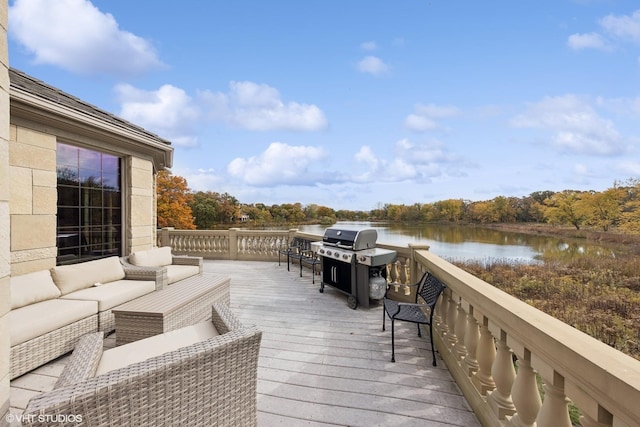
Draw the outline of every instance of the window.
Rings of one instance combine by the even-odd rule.
[[[122,239],[121,176],[120,158],[113,155],[61,143],[57,143],[57,189],[58,193],[57,212],[57,245],[58,249],[57,264],[71,264],[121,254]]]

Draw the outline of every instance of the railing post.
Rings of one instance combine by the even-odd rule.
[[[488,395],[487,399],[490,406],[499,419],[503,420],[506,416],[511,415],[515,412],[515,407],[512,400],[511,391],[516,375],[513,363],[513,354],[511,350],[507,345],[507,341],[506,333],[500,330],[500,339],[497,343],[497,355],[492,367],[492,375],[496,388]]]
[[[493,336],[488,327],[489,319],[483,316],[483,323],[480,329],[480,337],[477,349],[477,358],[479,369],[472,378],[472,381],[480,394],[485,395],[496,387],[491,374],[492,367],[496,354],[496,349]]]
[[[229,254],[230,260],[237,260],[238,258],[238,234],[239,228],[230,228],[229,231]]]
[[[545,381],[543,388],[545,393],[541,409],[536,420],[537,427],[572,427],[568,411],[569,400],[564,393],[564,378],[558,374],[554,372],[553,383]]]
[[[161,246],[171,246],[170,231],[174,230],[176,228],[172,227],[163,227],[161,230]]]
[[[417,282],[422,274],[418,271],[422,271],[417,267],[420,265],[417,260],[415,255],[416,251],[421,250],[429,250],[430,245],[409,243],[408,246],[410,249],[410,264],[409,268],[410,272],[410,277],[407,283],[411,284]]]
[[[531,368],[531,354],[529,350],[525,349],[523,358],[517,360],[517,364],[518,368],[516,378],[512,390],[512,400],[516,409],[516,413],[510,420],[511,426],[516,427],[535,427],[536,423],[535,421],[542,404],[537,384],[535,371]]]

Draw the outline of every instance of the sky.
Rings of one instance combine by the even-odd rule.
[[[588,190],[603,191],[619,182],[640,178],[640,3],[636,0],[472,0],[282,0],[266,1],[138,0],[9,0],[9,65],[171,141],[175,150],[172,174],[184,177],[193,191],[227,192],[243,203],[323,205],[336,209],[369,211],[385,204],[425,204],[447,199],[490,200],[498,196],[524,197],[536,191]]]

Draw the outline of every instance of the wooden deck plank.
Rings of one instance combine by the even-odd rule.
[[[286,266],[268,262],[205,261],[205,271],[231,276],[231,308],[244,324],[256,324],[263,332],[258,375],[258,418],[260,426],[286,425],[291,426],[476,426],[480,425],[442,361],[435,368],[431,364],[431,354],[428,339],[418,337],[415,325],[400,322],[396,327],[396,363],[390,362],[391,349],[390,324],[387,319],[387,331],[382,332],[382,306],[374,301],[369,308],[348,309],[345,294],[326,287],[324,293],[319,292],[318,276],[313,286],[308,270],[300,279],[297,267],[287,272]]]

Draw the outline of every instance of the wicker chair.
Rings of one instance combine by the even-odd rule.
[[[433,359],[433,366],[436,366],[436,360],[432,332],[433,317],[436,304],[440,295],[446,286],[435,277],[429,273],[424,273],[419,282],[409,286],[417,288],[416,297],[413,303],[397,301],[389,298],[386,295],[383,300],[384,305],[382,330],[385,331],[385,320],[387,315],[391,319],[392,329],[392,352],[391,361],[395,363],[395,333],[394,328],[396,320],[411,322],[417,324],[418,330],[418,336],[421,337],[421,324],[429,325],[429,331],[432,355]],[[418,303],[418,295],[425,302],[423,303]]]
[[[54,425],[78,425],[79,417],[82,425],[101,426],[149,426],[172,425],[207,426],[255,426],[257,422],[257,369],[261,332],[254,327],[244,327],[231,313],[225,303],[213,305],[213,322],[220,335],[93,377],[102,355],[102,334],[89,334],[82,338],[59,379],[54,390],[31,398],[23,414],[24,425],[41,426],[50,425],[50,419],[61,420],[60,414],[66,414],[66,418]]]

